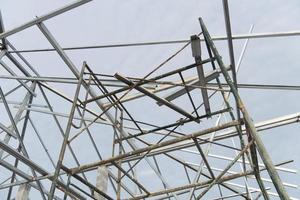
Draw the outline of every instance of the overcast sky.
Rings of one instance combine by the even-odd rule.
[[[161,1],[145,0],[134,0],[122,1],[118,0],[104,1],[97,0],[46,21],[45,24],[58,41],[64,47],[96,45],[188,39],[191,35],[200,33],[198,17],[203,18],[211,35],[221,36],[226,34],[221,0],[206,1],[202,0],[165,0]],[[300,70],[298,61],[300,54],[300,36],[289,37],[258,39],[250,39],[238,76],[238,83],[300,85]],[[120,48],[97,49],[67,52],[79,70],[83,61],[87,61],[94,72],[112,74],[119,72],[127,76],[144,76],[180,48],[182,44]],[[274,32],[300,30],[300,1],[294,0],[281,1],[273,0],[248,1],[244,0],[229,0],[230,15],[233,34],[247,34],[251,25],[254,25],[254,33]],[[299,100],[300,96],[299,91],[282,91],[241,89],[240,93],[254,121],[257,122],[289,114],[300,112]],[[299,125],[296,124],[266,131],[261,136],[275,163],[292,159],[295,162],[286,166],[290,168],[300,169],[300,138]],[[0,0],[0,8],[2,13],[5,29],[9,30],[24,23],[73,1],[45,0],[41,1],[37,0]],[[43,76],[72,76],[69,70],[55,53],[28,53],[24,55]],[[51,47],[37,27],[32,27],[7,38],[19,49],[34,49]],[[173,60],[158,72],[170,71],[176,66],[183,66],[193,62],[189,48]],[[217,42],[224,61],[228,64],[227,42]],[[284,181],[300,185],[300,178],[299,174],[293,176],[281,174]],[[54,137],[44,136],[49,137],[48,144],[51,148],[50,152],[56,155],[59,147]],[[244,40],[234,41],[234,51],[237,62]],[[69,113],[70,107],[54,103],[57,109]],[[72,98],[74,94],[74,88],[65,87],[63,91]],[[32,158],[41,159],[46,155],[41,155],[32,148]],[[140,107],[129,105],[134,113],[141,114]],[[299,190],[288,190],[291,195],[300,198]],[[143,115],[140,119],[145,120],[149,115]],[[49,162],[43,166],[51,168]],[[83,162],[93,161],[87,158]],[[7,192],[0,192],[0,197]],[[43,124],[47,125],[45,118]],[[162,113],[162,117],[168,114]],[[28,144],[33,141],[27,140]],[[2,80],[0,83],[6,85]]]

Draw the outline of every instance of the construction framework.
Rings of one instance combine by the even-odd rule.
[[[43,22],[86,3],[92,0],[80,0],[37,18],[11,30],[5,30],[0,17],[0,37],[1,41],[0,64],[10,75],[0,75],[1,80],[17,83],[12,89],[5,85],[0,88],[1,107],[3,119],[0,123],[1,134],[0,149],[0,189],[6,196],[1,199],[73,199],[197,199],[298,199],[289,195],[287,188],[296,189],[297,185],[283,182],[277,172],[296,174],[296,170],[283,167],[292,160],[274,164],[259,135],[262,131],[299,122],[300,112],[258,123],[253,122],[239,94],[238,88],[300,90],[298,86],[238,84],[237,77],[240,63],[250,38],[275,37],[299,35],[300,32],[291,32],[256,34],[249,34],[233,36],[231,30],[228,2],[223,0],[224,15],[227,35],[223,37],[211,37],[203,20],[199,17],[200,31],[187,40],[153,42],[62,48]],[[162,45],[172,43],[183,43],[182,47],[144,77],[128,77],[119,73],[113,74],[102,74],[84,61],[80,67],[74,64],[66,52],[72,50],[150,45]],[[74,77],[55,77],[41,76],[36,68],[26,60],[22,53],[55,51],[72,73]],[[35,25],[54,48],[51,49],[17,50],[9,40],[8,37]],[[155,76],[153,75],[169,61],[188,48],[192,51],[193,63]],[[139,113],[130,110],[131,106],[140,104],[142,98],[156,110],[157,124],[153,123],[156,119],[139,120],[146,110],[143,103]],[[41,144],[45,161],[32,160],[24,141],[28,136],[35,144]],[[228,40],[230,64],[225,64],[214,43],[215,40]],[[51,134],[56,131],[62,136],[56,140],[60,149],[50,150],[43,138],[45,134]],[[234,39],[246,39],[240,60],[236,62],[234,57],[233,44]],[[51,84],[71,86],[74,95],[70,97]],[[55,108],[61,101],[68,105],[69,113],[58,112]],[[86,148],[88,152],[89,162],[80,163],[79,154]],[[42,119],[53,126],[45,127],[37,127],[37,120]],[[163,117],[165,112],[172,113],[167,119],[159,119],[160,112]],[[7,100],[16,95],[20,101]],[[4,59],[10,60],[8,65]]]

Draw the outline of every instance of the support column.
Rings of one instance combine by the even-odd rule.
[[[23,184],[19,187],[15,200],[28,200],[28,198],[30,190],[30,185],[28,184]]]
[[[96,186],[99,190],[105,193],[107,193],[108,181],[108,170],[106,166],[99,166],[97,170],[97,173]],[[98,193],[95,193],[94,196],[97,200],[105,200],[107,199]]]

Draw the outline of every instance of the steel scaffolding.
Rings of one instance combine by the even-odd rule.
[[[0,123],[1,134],[0,147],[0,191],[6,191],[6,196],[1,199],[80,199],[205,199],[298,199],[289,195],[289,189],[296,189],[297,185],[282,181],[278,172],[283,173],[295,174],[297,171],[283,166],[294,161],[290,160],[274,164],[260,136],[263,131],[299,122],[300,113],[283,116],[258,123],[254,123],[239,93],[239,88],[261,89],[300,90],[300,86],[283,85],[240,84],[237,79],[240,63],[250,38],[273,37],[282,37],[300,35],[298,31],[260,34],[252,34],[252,26],[248,34],[232,36],[228,4],[227,0],[223,0],[224,15],[227,35],[223,37],[211,37],[203,20],[199,17],[200,31],[186,40],[72,47],[63,48],[45,25],[44,21],[89,2],[92,0],[80,0],[37,18],[11,30],[5,30],[0,17],[0,37],[1,41],[0,64],[9,75],[0,75],[0,79],[10,84],[1,84],[0,93],[2,115]],[[118,73],[105,75],[85,61],[77,67],[65,51],[95,48],[105,48],[183,43],[182,47],[144,77],[131,77]],[[26,53],[55,51],[73,75],[68,77],[41,76],[38,71],[22,54]],[[36,26],[53,48],[46,49],[17,50],[7,38],[32,26]],[[192,53],[191,57],[194,62],[188,65],[174,68],[170,71],[157,73],[165,64],[189,47]],[[214,43],[215,40],[227,40],[230,64],[226,65]],[[25,141],[29,138],[33,146],[41,145],[43,160],[32,159]],[[239,62],[234,56],[233,40],[246,39]],[[61,135],[51,145],[43,137],[56,132]],[[143,116],[150,109],[154,109],[154,117],[143,121]],[[57,89],[57,85],[66,87],[71,96]],[[56,109],[59,104],[66,105],[67,113]],[[81,162],[82,157],[88,157],[85,161]],[[166,111],[169,119],[164,119]],[[9,100],[11,96],[18,100]],[[138,113],[133,108],[139,107]],[[149,103],[149,108],[143,107]],[[38,125],[42,121],[44,125]]]

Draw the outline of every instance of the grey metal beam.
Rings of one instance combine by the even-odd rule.
[[[187,92],[186,90],[190,91],[189,92],[197,88],[195,87],[190,87],[192,86],[196,86],[200,85],[200,83],[199,79],[197,79],[191,82],[187,85],[186,89],[184,88],[180,88],[175,90],[175,91],[168,95],[164,97],[163,98],[168,101],[171,101],[183,95]],[[219,76],[220,70],[214,70],[206,74],[205,75],[205,82],[206,84],[211,81],[215,79]],[[161,106],[162,104],[158,102],[156,103]]]
[[[26,60],[24,56],[19,53],[16,53],[17,56],[24,62],[27,67],[31,69],[32,72],[38,76],[40,76],[39,74],[30,63]],[[9,40],[5,39],[5,41],[8,47],[9,47],[13,50],[17,50],[16,49]],[[6,51],[9,55],[11,53],[7,51]]]
[[[231,69],[232,69],[231,71],[233,76],[233,80],[236,85],[237,83],[236,67],[235,62],[234,51],[232,39],[231,24],[230,19],[230,15],[228,3],[228,0],[222,0],[223,4],[224,16],[225,20],[226,30],[228,46],[229,54]]]
[[[37,76],[32,77],[20,76],[0,75],[0,79],[15,80],[36,81],[42,84],[46,84],[42,82],[46,82],[64,83],[68,84],[76,84],[79,82],[75,79],[64,77],[35,77]],[[241,83],[237,83],[237,87],[241,89],[251,89],[274,90],[300,90],[300,85],[293,85],[273,84],[269,84]],[[159,85],[159,88],[153,89],[152,93],[155,93],[169,89],[171,89],[177,86],[179,82],[177,81],[173,82],[174,85],[162,82],[163,83],[149,80],[145,81],[149,81],[149,85],[150,83]],[[212,88],[219,86],[215,83],[208,83],[218,77],[220,73],[220,70],[215,70],[208,73],[205,77],[207,83],[207,87],[211,87]],[[185,94],[186,90],[183,88],[179,88],[170,94],[162,98],[171,101]],[[194,77],[185,78],[186,84],[188,82],[187,87],[189,91],[196,89],[199,84],[198,79]],[[109,83],[110,82],[103,81],[103,85],[105,86],[124,87],[124,85],[120,85],[121,81],[118,81],[118,85]],[[129,100],[138,98],[139,97],[144,96],[144,94],[134,94],[138,97],[131,96]],[[226,88],[229,85],[226,83],[222,83],[221,85]],[[121,103],[128,101],[126,97],[120,101]],[[153,88],[152,86],[144,86],[146,87]],[[158,105],[161,105],[161,103],[157,102]],[[231,69],[228,66],[227,69]]]
[[[38,23],[42,22],[56,16],[68,11],[91,1],[93,0],[77,0],[77,1],[50,12],[49,13],[36,18],[15,28],[12,29],[4,32],[0,34],[0,39],[6,38],[7,37],[11,35],[21,31],[35,25]]]
[[[60,170],[61,170],[62,164],[67,146],[68,141],[72,126],[73,118],[75,113],[76,107],[80,92],[81,86],[82,88],[83,75],[85,68],[86,63],[83,63],[82,69],[80,73],[80,77],[77,85],[74,97],[73,102],[69,116],[69,117],[66,130],[64,136],[63,142],[60,149],[59,158],[57,162],[54,175],[51,186],[50,193],[49,197],[47,198],[50,200],[53,198]]]
[[[0,11],[0,34],[4,32],[5,31],[3,22],[1,10]],[[6,44],[4,39],[1,39],[1,43],[0,50],[6,49]]]

